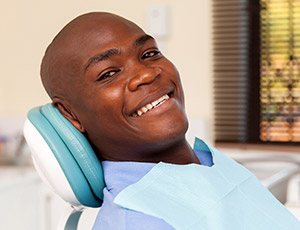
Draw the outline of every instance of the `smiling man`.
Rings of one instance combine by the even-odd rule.
[[[123,224],[126,212],[112,202],[114,197],[126,186],[138,180],[152,168],[153,164],[161,161],[178,164],[199,163],[199,160],[185,139],[185,134],[188,124],[184,108],[184,97],[179,75],[174,65],[160,52],[154,39],[135,24],[117,15],[106,13],[88,13],[75,19],[63,28],[48,47],[41,65],[41,76],[43,84],[53,103],[60,111],[75,127],[86,135],[92,144],[103,164],[105,180],[107,187],[106,195],[97,222],[104,229],[116,229]],[[161,220],[135,212],[130,212],[127,221],[131,221],[129,229],[140,229],[140,218],[145,226],[149,222],[149,229],[166,229],[170,226]],[[130,162],[151,162],[150,164],[140,163],[127,165]],[[158,228],[157,224],[164,227]]]
[[[210,229],[214,230],[251,229],[299,229],[299,223],[256,179],[250,172],[199,140],[196,144],[194,150],[190,147],[185,138],[188,125],[184,107],[184,97],[179,75],[175,67],[159,50],[154,39],[135,24],[117,15],[97,12],[81,15],[65,26],[54,39],[47,49],[41,65],[41,76],[43,84],[53,103],[70,122],[89,139],[103,166],[105,185],[103,203],[94,225],[94,229],[162,230],[175,229]]]

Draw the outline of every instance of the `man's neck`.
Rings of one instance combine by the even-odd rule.
[[[176,164],[186,164],[193,163],[200,164],[199,160],[197,156],[194,152],[192,148],[184,138],[176,142],[168,144],[164,143],[162,147],[158,145],[154,148],[150,146],[143,147],[139,149],[127,149],[121,148],[123,150],[117,149],[113,151],[119,154],[115,154],[115,155],[119,157],[112,157],[114,154],[110,154],[109,157],[105,157],[104,158],[102,154],[102,160],[117,161],[123,161],[144,162],[155,163],[162,162]],[[120,154],[121,151],[125,154]]]
[[[160,153],[155,161],[176,164],[186,164],[193,163],[200,164],[200,162],[197,156],[191,147],[186,140],[185,140],[173,146]]]

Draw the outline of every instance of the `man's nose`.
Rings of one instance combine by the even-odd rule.
[[[162,72],[161,68],[157,67],[155,67],[139,66],[142,68],[139,68],[136,72],[132,73],[134,74],[134,77],[133,75],[128,83],[128,88],[130,91],[134,91],[138,89],[140,86],[152,83],[161,73]]]

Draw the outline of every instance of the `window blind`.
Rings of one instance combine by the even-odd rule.
[[[215,142],[245,142],[247,139],[248,120],[247,115],[250,111],[248,106],[249,100],[248,95],[249,71],[249,40],[248,31],[249,25],[248,0],[213,0],[213,70],[214,82],[215,132]]]
[[[215,142],[273,143],[300,143],[300,0],[213,0],[213,56],[215,116]]]
[[[260,73],[261,77],[260,86],[260,100],[261,108],[260,131],[260,139],[265,142],[300,142],[300,1],[294,0],[260,0],[261,8],[260,20],[261,22],[261,64]]]

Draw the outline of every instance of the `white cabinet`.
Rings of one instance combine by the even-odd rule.
[[[0,229],[10,229],[14,230],[23,229],[40,229],[41,224],[39,214],[41,210],[40,203],[39,187],[41,183],[38,177],[35,173],[31,167],[24,167],[20,168],[14,167],[6,167],[0,166]]]
[[[40,179],[32,166],[24,167],[9,167],[0,165],[0,229],[15,230],[22,230],[26,229],[35,230],[52,230],[57,229],[57,227],[61,218],[68,209],[68,204],[50,190]],[[89,209],[84,212],[79,223],[79,229],[90,229],[97,215],[98,209]]]

